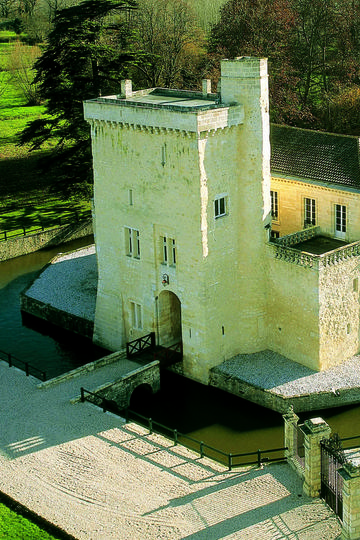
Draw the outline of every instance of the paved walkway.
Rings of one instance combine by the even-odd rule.
[[[340,534],[340,524],[324,503],[302,496],[302,487],[296,475],[286,464],[269,465],[262,469],[245,469],[228,472],[222,467],[179,446],[174,447],[166,438],[154,434],[149,436],[146,430],[134,424],[124,424],[120,418],[102,411],[88,403],[71,404],[70,400],[78,396],[81,385],[90,390],[105,381],[99,380],[115,374],[97,371],[51,387],[38,389],[36,380],[0,361],[0,489],[79,539],[104,540],[188,539],[197,540],[231,539],[250,540],[335,540]]]

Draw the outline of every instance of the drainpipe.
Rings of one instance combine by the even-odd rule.
[[[155,312],[156,320],[156,334],[157,338],[156,340],[158,345],[160,344],[159,325],[159,313],[158,296],[156,296],[155,299],[155,308],[156,314]]]

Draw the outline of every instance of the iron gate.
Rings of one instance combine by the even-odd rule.
[[[338,438],[336,441],[332,439],[321,441],[321,496],[339,517],[342,521],[343,515],[343,480],[338,471],[342,466],[345,460],[344,459],[342,449],[338,446],[340,442]]]

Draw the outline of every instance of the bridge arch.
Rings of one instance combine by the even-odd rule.
[[[134,402],[136,405],[140,404],[140,406],[147,405],[153,394],[156,392],[157,388],[148,383],[140,383],[139,385],[133,388],[130,396],[129,397],[129,406],[132,410]]]

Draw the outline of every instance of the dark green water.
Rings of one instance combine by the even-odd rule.
[[[162,388],[158,394],[150,397],[134,393],[131,405],[136,411],[150,417],[171,428],[176,429],[221,450],[234,453],[255,451],[259,448],[264,450],[283,446],[283,421],[281,415],[216,389],[205,386],[168,372],[163,372],[161,384]],[[51,249],[0,263],[0,349],[15,355],[46,371],[51,377],[103,356],[103,350],[93,346],[90,341],[56,329],[39,321],[35,324],[22,319],[20,311],[19,294],[34,278],[43,266],[59,252],[65,252],[89,244],[89,238]],[[318,416],[323,417],[342,438],[360,434],[360,406],[352,406],[324,411],[302,414],[301,419]]]
[[[38,321],[28,317],[22,318],[20,310],[20,294],[31,282],[44,266],[48,262],[59,252],[71,251],[89,244],[90,239],[88,238],[69,243],[59,247],[39,252],[0,263],[0,350],[10,353],[21,360],[25,361],[38,368],[46,371],[47,378],[51,378],[61,373],[68,371],[104,355],[104,350],[93,346],[90,341],[48,325],[43,321]]]

